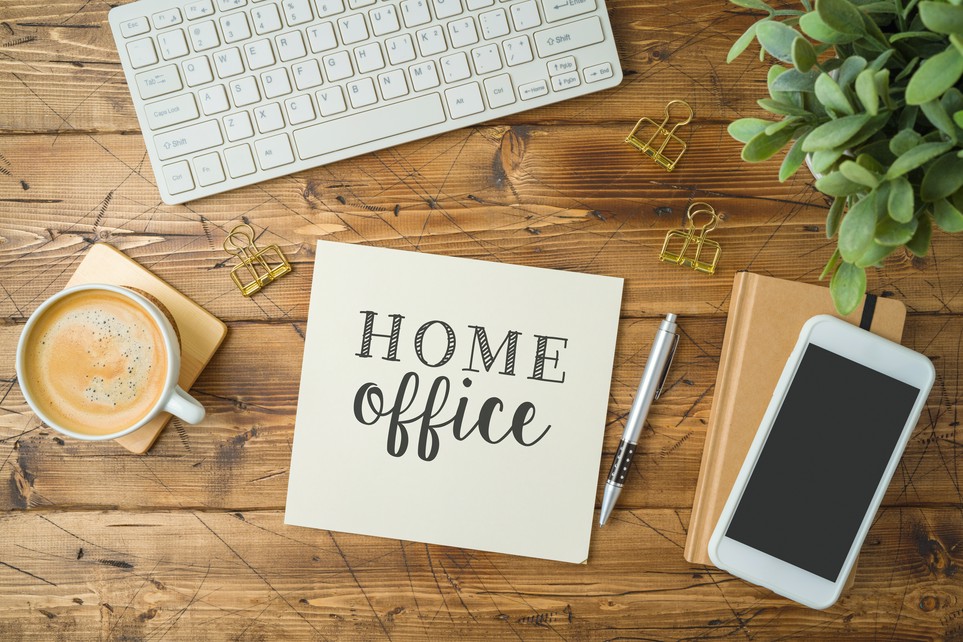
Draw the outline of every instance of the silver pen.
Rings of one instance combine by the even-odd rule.
[[[624,431],[605,485],[600,514],[600,526],[604,526],[614,508],[620,494],[632,460],[640,433],[653,401],[661,395],[665,382],[679,339],[675,314],[669,313],[661,323],[654,339],[633,404],[626,422]]]

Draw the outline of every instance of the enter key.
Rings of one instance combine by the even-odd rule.
[[[550,23],[566,19],[571,17],[588,13],[596,9],[596,0],[541,0],[543,11],[547,22]]]

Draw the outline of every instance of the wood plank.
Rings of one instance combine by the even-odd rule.
[[[765,69],[751,54],[730,65],[722,64],[732,41],[753,21],[752,13],[730,6],[723,0],[699,0],[683,3],[633,2],[626,0],[607,2],[625,78],[620,88],[537,110],[534,114],[509,117],[504,122],[596,122],[601,112],[606,120],[634,122],[643,114],[659,120],[666,102],[674,97],[689,100],[700,120],[728,121],[760,110],[754,103],[765,83]],[[62,132],[69,131],[133,131],[139,128],[107,21],[108,4],[77,0],[43,3],[16,0],[5,2],[0,32],[0,131]]]
[[[4,536],[0,541],[0,594],[6,596],[0,614],[0,634],[6,639],[152,639],[169,635],[172,639],[472,639],[678,639],[752,636],[764,631],[765,638],[947,640],[963,632],[963,586],[956,576],[963,533],[957,509],[884,509],[869,534],[852,590],[828,611],[809,610],[709,567],[688,565],[682,558],[681,543],[688,512],[665,510],[616,511],[613,524],[595,532],[588,565],[570,565],[459,549],[284,526],[281,512],[207,513],[29,512],[2,517]]]
[[[19,326],[0,327],[0,379],[6,382],[0,413],[0,505],[0,509],[87,507],[135,510],[172,509],[211,510],[279,509],[284,506],[300,371],[303,325],[232,323],[225,343],[192,390],[208,410],[208,416],[199,427],[172,423],[145,457],[133,456],[114,443],[87,443],[61,437],[37,423],[14,382],[13,355]],[[684,334],[670,377],[671,386],[653,409],[620,504],[632,508],[688,508],[694,495],[724,328],[724,319],[681,319]],[[938,381],[885,500],[888,505],[963,505],[959,484],[963,468],[958,446],[963,440],[957,409],[963,388],[957,356],[963,334],[963,316],[910,316],[903,344],[924,352],[937,365]],[[598,486],[602,486],[642,371],[657,319],[625,320],[621,323]]]
[[[93,240],[108,240],[223,319],[305,319],[315,240],[320,238],[626,277],[623,313],[629,316],[657,314],[672,309],[681,314],[718,314],[725,306],[735,271],[744,269],[814,283],[834,244],[824,237],[825,201],[802,172],[784,185],[775,181],[776,162],[750,166],[738,160],[738,145],[720,137],[720,129],[701,128],[692,144],[701,151],[671,175],[658,170],[621,142],[619,127],[602,125],[528,128],[484,127],[450,134],[179,206],[160,204],[141,140],[135,136],[6,136],[3,151],[7,176],[0,175],[0,228],[5,241],[1,268],[5,274],[0,317],[23,319],[38,303],[61,288]],[[963,245],[951,235],[935,232],[932,255],[918,260],[898,251],[881,271],[870,269],[869,290],[901,298],[915,311],[963,311]],[[261,241],[278,243],[295,264],[295,272],[249,302],[234,294],[221,244],[228,230],[243,217],[263,233]],[[708,199],[726,218],[712,236],[724,246],[719,271],[712,277],[656,260],[666,231],[680,226],[693,199]]]

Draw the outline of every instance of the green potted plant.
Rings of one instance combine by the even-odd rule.
[[[744,145],[741,157],[748,162],[762,162],[790,144],[778,175],[785,182],[806,160],[817,179],[815,187],[833,199],[825,224],[828,238],[839,237],[821,278],[832,275],[830,287],[837,310],[846,315],[861,302],[866,288],[866,267],[879,267],[887,256],[902,246],[919,257],[928,253],[933,224],[947,232],[963,231],[963,0],[815,0],[801,0],[801,9],[772,8],[762,0],[730,0],[734,5],[767,13],[733,44],[727,61],[737,58],[755,39],[760,43],[760,59],[767,52],[778,61],[768,71],[769,96],[757,104],[781,120],[742,118],[729,125],[729,133]]]

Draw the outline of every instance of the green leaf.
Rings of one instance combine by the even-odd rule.
[[[849,86],[862,71],[866,68],[867,64],[866,59],[860,56],[855,55],[847,58],[840,67],[836,77],[836,81],[841,88],[845,88]]]
[[[919,221],[915,218],[911,218],[907,223],[900,223],[895,221],[890,218],[884,218],[877,226],[875,232],[875,239],[876,243],[886,246],[900,246],[911,240],[915,232]]]
[[[890,73],[888,69],[880,71],[874,73],[874,79],[877,94],[882,97],[887,108],[893,111],[894,107],[894,101],[890,94],[890,88],[889,81]]]
[[[836,266],[839,261],[839,253],[838,248],[833,252],[830,258],[827,262],[822,271],[819,277],[820,282],[824,279],[835,270]]]
[[[794,68],[780,75],[769,84],[769,90],[779,92],[813,92],[815,81],[819,74],[817,70],[812,70],[806,73],[801,73]]]
[[[936,223],[942,230],[952,233],[963,231],[963,214],[946,199],[942,199],[934,202],[934,219]]]
[[[805,117],[810,115],[806,109],[783,101],[779,101],[767,98],[757,100],[757,104],[764,109],[772,113],[779,115],[783,115],[800,116]]]
[[[836,197],[843,196],[848,196],[865,190],[864,186],[849,180],[839,171],[835,171],[816,180],[815,185],[818,190],[827,195]]]
[[[930,122],[947,136],[953,143],[957,143],[957,133],[956,128],[951,118],[944,108],[940,101],[934,99],[926,103],[923,103],[920,107],[924,114]]]
[[[952,153],[947,153],[935,160],[926,170],[920,189],[920,196],[924,202],[932,202],[949,197],[963,187],[963,160]]]
[[[904,176],[901,176],[892,181],[888,201],[888,213],[889,217],[898,222],[903,223],[913,220],[914,210],[914,192],[912,186]]]
[[[858,267],[851,263],[843,261],[836,270],[830,282],[830,291],[837,311],[842,315],[847,315],[854,311],[864,297],[866,286],[866,278],[865,269]],[[821,2],[825,0],[817,0]]]
[[[827,215],[826,226],[826,234],[828,239],[832,238],[836,235],[845,205],[846,197],[835,197]]]
[[[922,143],[922,136],[912,129],[903,129],[892,138],[889,143],[889,148],[892,153],[897,156],[901,156],[914,147]]]
[[[767,20],[757,23],[756,30],[756,37],[762,47],[770,54],[781,61],[789,63],[793,62],[791,53],[793,42],[799,35],[795,30],[778,21]]]
[[[963,129],[963,110],[954,112],[953,119],[957,126]]]
[[[763,131],[755,136],[747,142],[742,151],[742,159],[748,162],[758,162],[766,160],[770,158],[782,148],[792,137],[793,131],[789,129],[785,129],[770,136]]]
[[[731,137],[742,143],[746,143],[757,134],[765,130],[773,122],[767,120],[756,118],[742,118],[732,122],[728,127],[727,130]]]
[[[945,3],[925,0],[919,3],[919,15],[924,25],[932,31],[944,34],[956,34],[963,33],[963,6],[955,6]]]
[[[795,68],[801,73],[807,72],[815,65],[817,58],[817,54],[812,44],[805,37],[799,36],[793,42],[791,48],[791,58]]]
[[[837,32],[852,35],[862,35],[864,31],[864,24],[859,10],[847,0],[816,0],[816,12],[825,24]]]
[[[747,29],[733,44],[727,55],[726,62],[730,63],[745,51],[755,38],[756,27],[757,23],[752,23]]]
[[[883,70],[884,66],[891,56],[895,53],[895,49],[887,49],[886,51],[880,54],[870,63],[869,68],[876,72]]]
[[[872,172],[853,161],[848,160],[840,164],[840,172],[850,181],[872,189],[879,185],[879,180]]]
[[[847,142],[855,136],[871,117],[865,113],[856,115],[847,116],[827,122],[813,130],[807,140],[804,150],[808,152],[831,149],[845,149]]]
[[[872,155],[862,151],[856,158],[856,163],[862,167],[876,174],[883,174],[886,168]]]
[[[870,192],[851,206],[840,224],[838,244],[842,258],[847,261],[854,261],[862,255],[873,241],[876,224],[875,192]]]
[[[826,107],[840,114],[847,114],[852,115],[854,111],[852,106],[839,85],[829,74],[823,73],[816,79],[814,88],[817,99]]]
[[[802,150],[802,146],[808,134],[808,129],[803,133],[797,137],[784,159],[780,168],[779,175],[780,182],[784,182],[796,172],[804,160],[806,153]]]
[[[867,69],[859,73],[856,79],[855,86],[856,94],[868,114],[875,115],[878,113],[878,107],[879,97],[876,86],[874,73],[871,69]]]
[[[795,117],[788,117],[784,119],[768,125],[764,131],[767,135],[771,136],[787,127],[792,127],[799,124],[799,118]]]
[[[810,163],[813,171],[820,174],[824,174],[829,171],[840,157],[844,154],[845,150],[840,149],[836,150],[822,150],[811,153]]]
[[[854,262],[856,266],[862,268],[879,265],[889,254],[896,250],[898,246],[886,246],[874,241],[858,260]]]
[[[912,148],[898,157],[890,167],[886,175],[886,179],[892,179],[902,175],[919,167],[930,160],[946,152],[952,148],[952,143],[934,142],[924,143]]]
[[[939,34],[930,31],[909,31],[890,35],[889,39],[892,44],[900,41],[915,38],[930,41],[940,41],[944,38]]]
[[[918,105],[939,98],[944,92],[955,84],[963,74],[963,55],[951,45],[946,50],[927,59],[913,75],[908,83],[905,96],[907,104]]]
[[[827,25],[817,13],[811,12],[800,17],[799,22],[800,29],[807,35],[817,41],[829,44],[843,44],[850,43],[860,38],[861,34],[854,34],[842,33]]]
[[[928,253],[932,232],[932,225],[929,216],[924,213],[919,219],[917,230],[913,237],[905,246],[915,255],[922,257]]]

